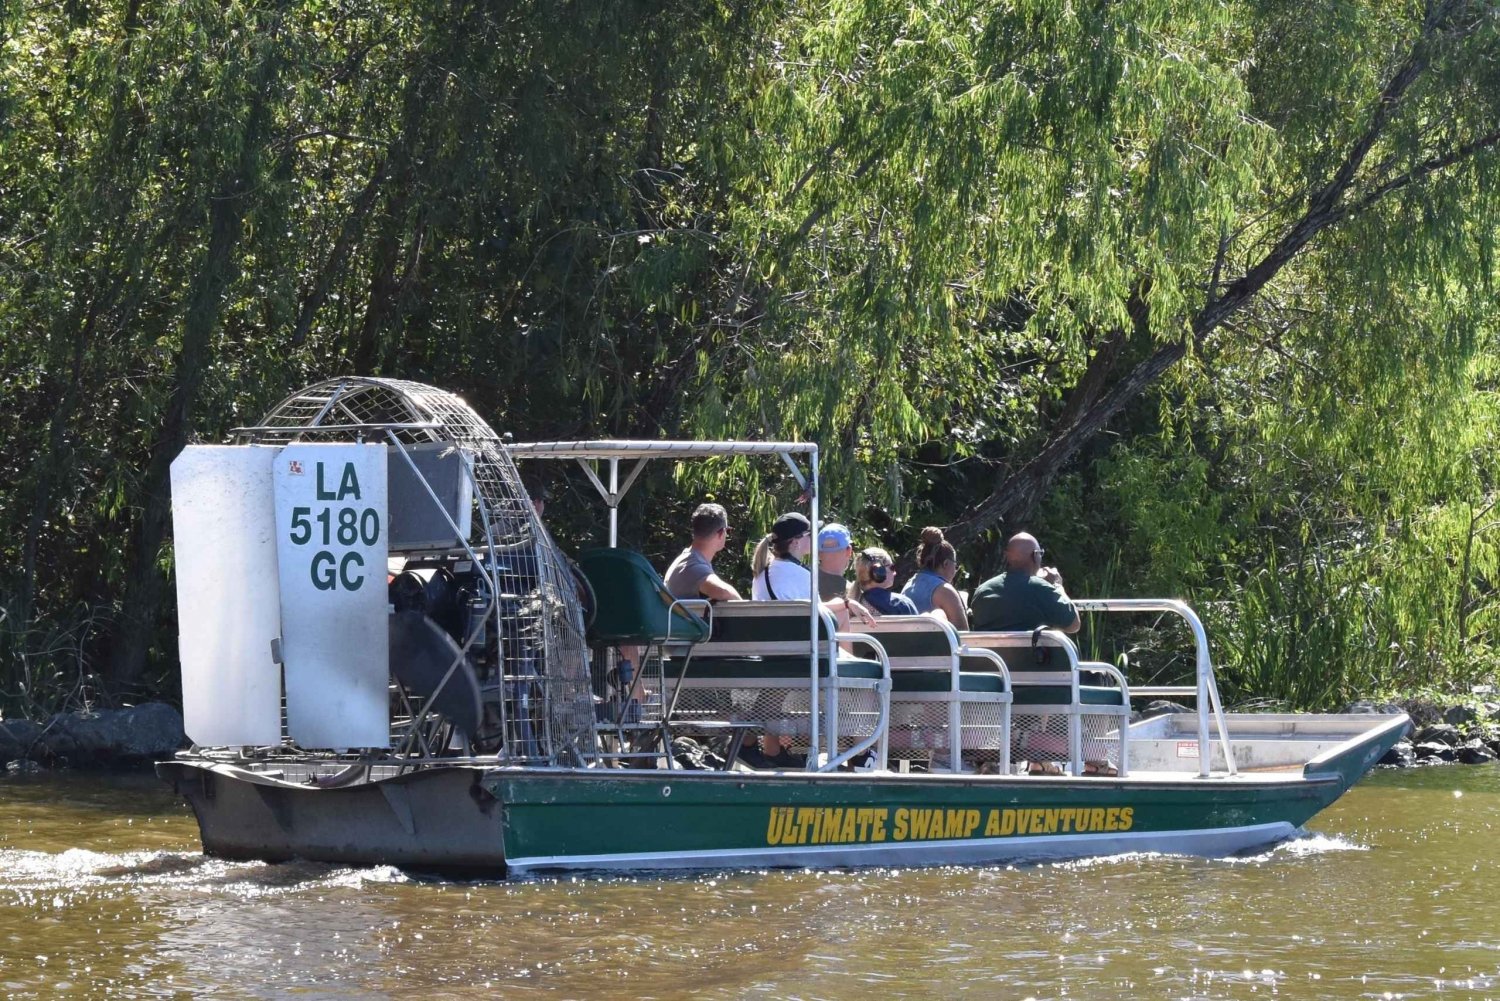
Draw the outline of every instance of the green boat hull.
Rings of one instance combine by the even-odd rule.
[[[157,769],[193,805],[207,854],[230,858],[301,859],[495,875],[597,870],[611,871],[1002,863],[1151,851],[1222,857],[1286,839],[1356,782],[1401,737],[1406,718],[1381,722],[1299,766],[1202,778],[1194,772],[1145,771],[1125,777],[1066,777],[876,773],[698,772],[677,770],[500,768],[471,761],[402,772],[392,776],[328,789],[298,777],[289,764],[264,772],[186,754]]]
[[[507,867],[513,874],[582,869],[622,870],[736,867],[919,865],[1084,857],[1138,850],[1220,855],[1283,840],[1342,793],[1346,785],[1336,776],[1289,776],[1285,781],[1195,780],[1182,781],[997,779],[823,776],[799,774],[749,780],[717,774],[677,773],[593,776],[513,773],[492,775],[485,785],[503,805]]]

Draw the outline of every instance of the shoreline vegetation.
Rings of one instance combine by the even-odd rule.
[[[60,769],[112,771],[147,768],[189,746],[179,710],[174,706],[157,702],[119,709],[92,709],[53,714],[44,720],[0,718],[0,777]],[[1405,712],[1413,721],[1406,736],[1378,764],[1399,768],[1456,763],[1486,764],[1500,759],[1500,702],[1451,701],[1427,694],[1385,701],[1358,700],[1342,708],[1340,712],[1390,714]],[[680,748],[673,744],[679,766],[690,769],[707,767],[701,759],[713,751],[693,743]],[[1188,707],[1158,699],[1133,715],[1136,720],[1170,712],[1191,712]]]
[[[187,442],[221,442],[298,387],[341,374],[412,378],[458,392],[499,431],[522,441],[612,437],[813,440],[823,447],[821,512],[908,566],[923,525],[944,526],[973,589],[1000,567],[1003,540],[1020,529],[1039,536],[1075,595],[1183,596],[1209,625],[1226,700],[1328,710],[1362,694],[1495,685],[1500,643],[1500,335],[1494,286],[1500,275],[1500,25],[1488,0],[1385,4],[980,3],[965,5],[763,3],[746,5],[300,0],[271,4],[81,2],[0,8],[0,387],[0,710],[51,720],[49,709],[178,699],[169,466]],[[727,460],[680,473],[647,469],[620,512],[620,535],[665,567],[700,501],[723,502],[738,533],[719,563],[725,579],[747,580],[748,546],[801,492],[792,477]],[[1141,683],[1173,684],[1192,672],[1175,647],[1123,622],[1089,635],[1091,658],[1127,655]],[[548,525],[575,553],[602,539],[592,488],[575,471],[552,481]]]

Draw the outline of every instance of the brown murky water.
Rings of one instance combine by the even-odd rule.
[[[674,879],[583,879],[517,884],[422,883],[391,869],[225,863],[200,857],[192,817],[150,776],[0,778],[0,991],[11,997],[184,997],[431,998],[548,996],[855,998],[877,992],[889,997],[1070,998],[1500,998],[1500,766],[1375,774],[1315,821],[1306,836],[1251,859],[1207,860],[1141,856],[1018,868],[733,873]]]

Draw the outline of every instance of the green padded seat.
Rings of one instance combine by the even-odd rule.
[[[674,643],[698,643],[708,638],[710,628],[705,620],[681,607],[668,611],[674,600],[658,573],[643,556],[630,550],[604,548],[587,550],[579,556],[578,564],[596,595],[596,616],[587,636],[592,645],[635,643],[646,645],[665,642],[669,639]]]
[[[952,677],[949,672],[933,670],[892,670],[892,689],[893,693],[930,692],[952,692]],[[1004,693],[1005,689],[1002,677],[997,672],[983,673],[964,672],[960,674],[960,692]]]
[[[685,679],[689,681],[696,679],[728,680],[732,679],[761,680],[807,679],[811,676],[807,657],[728,657],[694,656],[686,667]],[[838,663],[839,678],[856,679],[879,679],[884,676],[882,666],[878,661],[841,658]],[[827,659],[819,658],[819,677],[828,678]]]
[[[1015,705],[1047,705],[1068,706],[1071,701],[1071,687],[1064,685],[1040,685],[1036,686],[1020,685],[1013,690]],[[1096,686],[1079,685],[1079,701],[1081,705],[1110,706],[1123,706],[1123,694],[1119,689]]]

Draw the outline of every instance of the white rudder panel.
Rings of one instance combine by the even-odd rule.
[[[195,744],[210,746],[277,744],[281,739],[280,670],[272,658],[272,642],[279,634],[278,566],[272,488],[274,448],[195,445],[186,448],[171,465],[172,509],[185,732]]]
[[[280,601],[288,734],[304,748],[384,747],[389,744],[387,586],[387,451],[383,444],[301,444],[284,447],[274,463],[275,524],[279,555]]]

